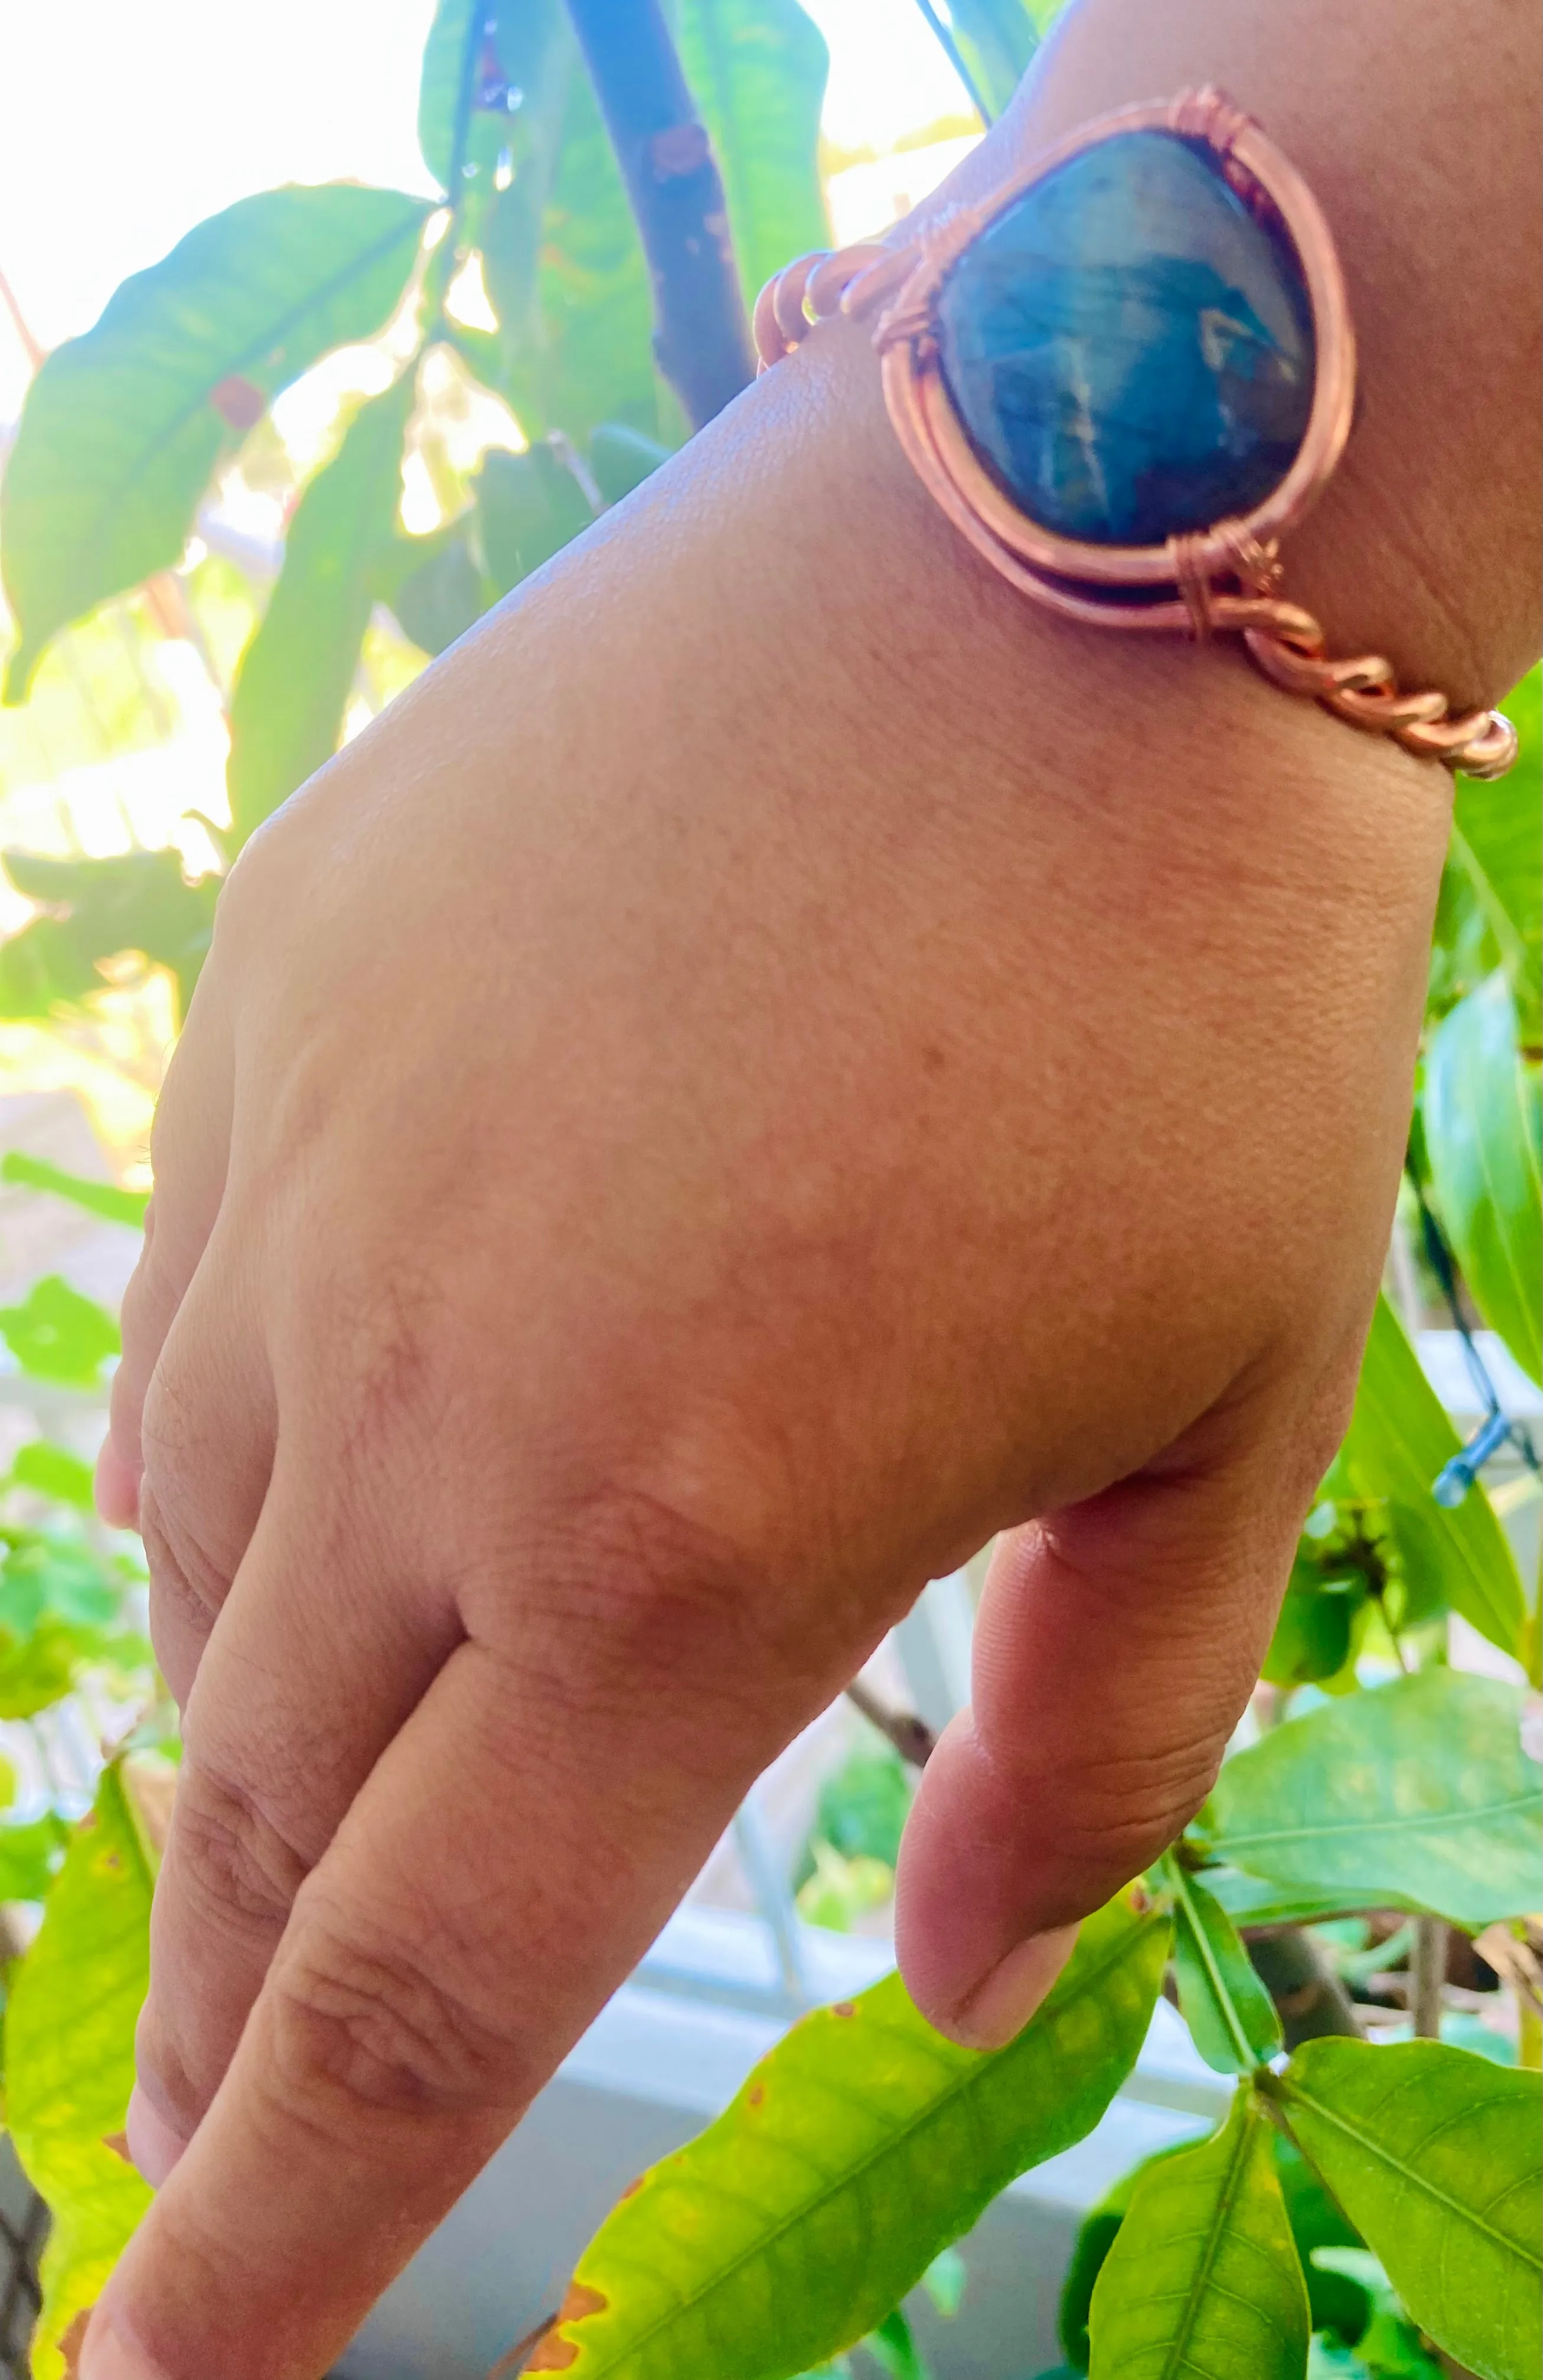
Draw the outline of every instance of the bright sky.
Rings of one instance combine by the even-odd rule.
[[[71,0],[71,5],[0,9],[0,263],[36,335],[46,347],[91,324],[119,279],[160,257],[192,223],[244,195],[286,180],[359,179],[412,188],[428,188],[415,139],[417,67],[433,0],[263,0],[255,7],[222,0]],[[899,134],[967,104],[913,0],[807,0],[832,51],[825,128],[838,143],[888,148]],[[23,378],[7,322],[0,316],[0,420],[16,418]]]

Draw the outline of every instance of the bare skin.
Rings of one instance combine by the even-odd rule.
[[[1077,1921],[1166,1843],[1206,1792],[1266,1643],[1302,1513],[1342,1428],[1391,1220],[1450,797],[1446,777],[1269,688],[1227,653],[1137,650],[1038,618],[955,541],[897,455],[861,335],[823,332],[406,695],[268,827],[238,864],[157,1123],[155,1230],[131,1292],[103,1501],[145,1528],[159,1656],[185,1712],[187,1757],[157,1907],[134,2142],[164,2186],[91,2323],[85,2380],[311,2380],[510,2127],[672,1909],[756,1773],[840,1687],[927,1579],[1003,1529],[978,1636],[975,1702],[929,1766],[901,1859],[899,1956],[922,2009],[965,2041],[1007,2039],[1045,1990]],[[1313,181],[1341,239],[1363,349],[1363,414],[1345,468],[1291,552],[1292,584],[1349,650],[1370,644],[1464,700],[1498,697],[1537,651],[1535,39],[1523,0],[1343,1],[1082,0],[967,183],[1103,107],[1214,79],[1257,113]]]

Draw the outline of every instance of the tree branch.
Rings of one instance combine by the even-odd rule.
[[[601,107],[648,258],[654,295],[656,358],[695,429],[711,419],[754,377],[755,365],[746,310],[730,239],[723,185],[706,130],[697,115],[659,0],[565,0]]]
[[[845,1690],[846,1697],[888,1741],[905,1761],[918,1768],[924,1767],[938,1741],[933,1731],[920,1717],[913,1713],[890,1711],[859,1679],[849,1683]]]

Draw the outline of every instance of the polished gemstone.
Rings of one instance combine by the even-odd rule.
[[[1012,202],[979,236],[946,277],[936,306],[942,371],[958,413],[982,463],[1016,504],[1047,530],[1089,543],[1142,546],[1252,510],[1284,476],[1302,441],[1312,402],[1315,355],[1310,309],[1295,255],[1252,214],[1223,177],[1212,152],[1164,130],[1121,133],[1076,154]]]

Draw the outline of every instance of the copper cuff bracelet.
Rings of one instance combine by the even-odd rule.
[[[1079,624],[1195,636],[1235,631],[1266,675],[1359,726],[1479,779],[1502,775],[1516,756],[1516,731],[1500,712],[1452,713],[1440,692],[1403,693],[1385,657],[1330,658],[1319,622],[1281,595],[1280,539],[1305,516],[1333,473],[1352,427],[1356,358],[1346,294],[1330,232],[1307,185],[1252,119],[1209,88],[1105,115],[1054,144],[978,204],[949,208],[902,247],[865,244],[798,258],[761,290],[753,327],[763,370],[836,314],[873,322],[888,412],[904,452],[933,499],[995,570],[1038,602]]]

